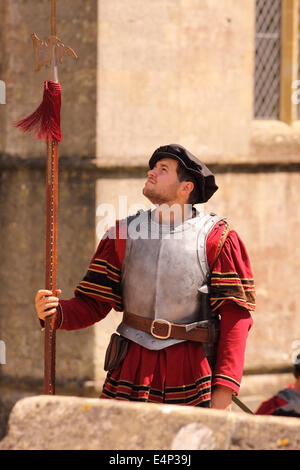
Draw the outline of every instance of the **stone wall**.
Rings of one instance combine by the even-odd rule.
[[[13,122],[29,115],[41,103],[43,91],[43,82],[50,79],[49,68],[44,68],[38,73],[34,71],[35,65],[31,34],[36,33],[39,38],[45,40],[49,38],[51,29],[50,22],[51,2],[47,0],[8,0],[1,3],[2,13],[1,17],[4,28],[2,33],[3,39],[4,55],[0,58],[2,79],[6,82],[7,90],[7,105],[1,109],[1,115],[2,152],[12,156],[16,155],[25,158],[41,157],[43,151],[30,136],[25,136],[12,127]],[[59,69],[59,78],[62,89],[62,109],[61,114],[63,138],[60,148],[61,154],[68,157],[94,157],[96,144],[96,102],[97,90],[96,86],[97,66],[97,0],[82,1],[78,0],[57,2],[57,34],[64,44],[68,45],[75,50],[79,57],[77,62],[67,56]]]
[[[2,222],[0,227],[1,245],[1,298],[0,302],[1,316],[1,338],[6,344],[6,364],[2,366],[2,378],[6,381],[40,382],[43,374],[43,334],[35,312],[34,299],[37,290],[44,287],[45,225],[45,212],[44,170],[36,168],[26,168],[21,164],[15,169],[7,164],[1,173],[1,214]],[[59,200],[60,210],[58,224],[58,283],[65,297],[72,297],[75,286],[85,273],[88,262],[94,252],[94,243],[95,183],[90,172],[71,170],[60,171]],[[57,353],[57,381],[81,381],[89,379],[93,374],[93,331],[87,330],[73,332],[69,335],[65,332],[60,332]]]
[[[125,3],[118,1],[99,1],[98,60],[98,92],[97,155],[102,165],[139,164],[144,165],[150,153],[157,147],[165,143],[178,142],[190,149],[207,161],[224,161],[228,158],[235,161],[242,155],[248,154],[252,116],[254,51],[254,0],[248,0],[238,3],[233,0],[204,2],[200,0],[188,0],[181,2],[154,0],[150,2],[141,2],[137,0],[129,0]]]

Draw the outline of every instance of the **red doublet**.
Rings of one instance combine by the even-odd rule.
[[[212,378],[210,368],[200,343],[190,342],[183,342],[158,351],[149,350],[135,343],[130,342],[128,353],[121,367],[108,373],[100,398],[109,398],[206,406],[211,398],[211,386],[223,385],[238,393],[243,371],[245,349],[248,332],[252,325],[252,319],[249,312],[255,308],[254,284],[249,260],[245,247],[235,231],[229,231],[221,252],[212,270],[211,285],[211,306],[213,313],[221,315],[220,334],[215,370]],[[104,318],[112,308],[122,312],[122,296],[120,286],[122,263],[126,240],[103,238],[100,243],[91,261],[86,275],[75,290],[75,297],[69,300],[61,300],[57,322],[57,328],[68,330],[73,330],[87,327]],[[226,225],[223,221],[214,227],[207,239],[207,258],[211,269]]]

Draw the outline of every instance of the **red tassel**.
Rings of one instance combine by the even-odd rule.
[[[61,87],[59,83],[51,81],[44,81],[44,88],[43,101],[35,111],[31,115],[13,124],[25,132],[31,132],[36,138],[47,141],[50,137],[54,141],[59,142],[62,140],[62,136],[60,126],[61,93]]]

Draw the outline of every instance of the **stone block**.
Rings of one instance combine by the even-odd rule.
[[[37,396],[19,400],[12,410],[9,421],[8,432],[0,444],[0,450],[176,450],[259,450],[298,449],[300,444],[300,422],[297,418],[268,417],[243,415],[221,411],[174,405],[163,405],[72,397],[59,396]]]

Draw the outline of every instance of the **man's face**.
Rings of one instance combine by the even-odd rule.
[[[143,194],[154,204],[164,204],[162,203],[171,204],[176,203],[178,199],[178,192],[181,183],[179,182],[176,170],[178,164],[176,160],[169,158],[163,158],[156,163],[153,169],[148,171],[148,178],[143,189]]]

